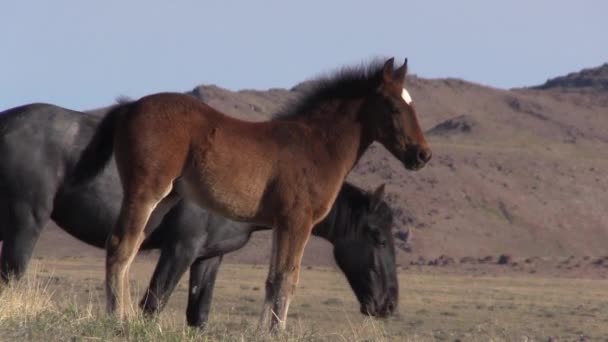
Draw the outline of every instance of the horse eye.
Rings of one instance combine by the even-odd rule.
[[[395,113],[399,113],[400,111],[399,107],[393,102],[395,101],[391,101],[390,104],[390,109],[393,114]]]
[[[390,98],[386,98],[386,103],[389,109],[389,110],[392,114],[397,113],[400,111],[399,108],[393,99]]]
[[[371,232],[373,238],[375,243],[379,246],[382,247],[386,246],[386,240],[382,235],[380,231],[376,229],[372,229]]]

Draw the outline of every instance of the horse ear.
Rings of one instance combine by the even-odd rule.
[[[394,58],[389,58],[385,63],[383,67],[383,79],[385,83],[391,82],[393,81],[394,59]]]
[[[373,193],[370,202],[370,209],[371,211],[375,211],[383,201],[385,186],[384,182],[383,184],[378,187]]]
[[[402,83],[405,81],[405,77],[407,73],[407,58],[405,58],[404,64],[396,70],[395,69],[394,76],[395,80],[396,80]]]

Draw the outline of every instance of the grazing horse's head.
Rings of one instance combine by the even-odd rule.
[[[354,233],[334,241],[334,255],[337,263],[346,276],[361,305],[361,313],[377,317],[386,317],[390,315],[397,309],[398,299],[398,284],[396,272],[395,253],[392,231],[393,218],[391,209],[382,199],[384,186],[380,186],[369,199],[368,206],[358,222],[353,223],[358,226],[348,230]]]
[[[416,115],[416,111],[409,92],[404,87],[404,83],[407,72],[407,58],[402,66],[395,70],[393,68],[394,58],[387,60],[381,70],[380,83],[376,95],[371,98],[369,111],[370,115],[366,119],[367,123],[374,128],[373,139],[379,142],[385,147],[410,170],[417,170],[423,167],[431,158],[432,153],[426,141]]]

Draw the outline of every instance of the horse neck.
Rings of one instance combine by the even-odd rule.
[[[362,99],[350,99],[346,100],[339,100],[329,101],[319,106],[311,115],[299,117],[294,119],[305,125],[314,129],[323,142],[323,149],[332,155],[335,162],[339,163],[344,166],[346,172],[350,171],[373,141],[370,135],[359,118],[364,107]]]
[[[356,222],[353,222],[353,210],[348,203],[342,196],[338,196],[332,208],[324,220],[317,224],[312,231],[313,235],[321,237],[334,244],[338,240],[347,236],[356,234]]]

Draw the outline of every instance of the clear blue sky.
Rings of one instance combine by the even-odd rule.
[[[457,77],[488,85],[505,88],[543,83],[547,78],[608,62],[608,1],[515,0],[509,1],[358,1],[354,0],[258,1],[194,1],[106,0],[102,1],[68,0],[37,1],[20,0],[0,2],[0,109],[36,101],[48,102],[76,109],[86,109],[109,104],[120,94],[136,97],[159,91],[187,91],[200,84],[215,84],[229,89],[289,87],[301,81],[345,64],[357,63],[379,55],[394,55],[400,58],[409,57],[410,71],[422,77]]]

